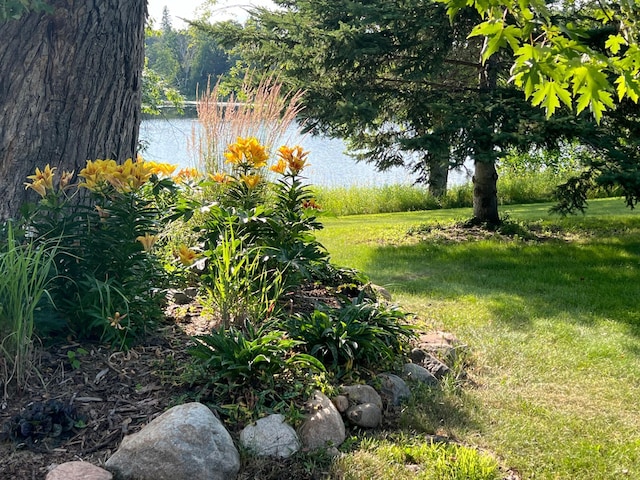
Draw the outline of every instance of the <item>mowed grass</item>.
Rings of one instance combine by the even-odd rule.
[[[470,216],[470,210],[445,210],[324,219],[325,230],[319,232],[319,240],[328,248],[335,263],[357,268],[368,274],[373,282],[387,287],[405,309],[416,314],[416,322],[425,329],[443,329],[453,333],[471,348],[470,379],[451,401],[448,410],[440,410],[439,425],[426,426],[452,435],[463,443],[493,452],[503,466],[516,469],[524,479],[640,479],[640,212],[625,209],[622,199],[593,200],[586,215],[563,219],[546,214],[550,204],[504,207],[512,220],[533,222],[544,228],[560,227],[564,238],[538,242],[495,238],[473,241],[431,241],[405,235],[408,230],[425,223],[444,224]],[[358,471],[359,454],[355,453],[341,463],[344,469]],[[420,408],[434,411],[434,407],[416,405],[408,414],[415,424],[422,422]]]

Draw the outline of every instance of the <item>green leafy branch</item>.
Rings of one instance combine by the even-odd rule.
[[[463,8],[474,7],[483,19],[472,30],[470,37],[482,36],[486,39],[482,55],[483,62],[501,50],[510,49],[514,55],[511,81],[521,89],[532,103],[545,108],[547,117],[551,117],[562,104],[579,113],[588,108],[599,123],[604,112],[615,108],[617,103],[627,98],[636,103],[640,97],[640,50],[637,43],[638,21],[640,17],[640,0],[628,0],[621,2],[599,2],[590,4],[586,20],[573,20],[568,12],[552,11],[546,2],[538,0],[436,0],[446,5],[448,15],[452,20]],[[601,36],[605,39],[602,45],[593,39]]]

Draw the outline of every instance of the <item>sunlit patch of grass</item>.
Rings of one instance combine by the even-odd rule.
[[[640,415],[637,406],[640,395],[640,307],[640,213],[625,209],[621,199],[592,201],[586,216],[563,218],[548,216],[547,205],[515,206],[509,209],[510,218],[519,222],[536,222],[562,230],[563,240],[532,242],[499,238],[447,241],[425,239],[411,243],[398,241],[409,227],[427,222],[453,223],[465,214],[455,210],[328,219],[320,237],[336,262],[362,269],[376,283],[386,286],[403,309],[417,314],[417,322],[422,329],[442,329],[450,331],[471,348],[474,361],[468,365],[469,382],[462,386],[462,392],[439,392],[439,408],[412,406],[405,411],[406,426],[412,423],[422,432],[441,431],[467,444],[478,445],[496,453],[502,465],[518,469],[524,478],[597,480],[640,477]],[[385,464],[382,452],[367,450],[362,470]],[[402,468],[389,474],[402,478]],[[395,233],[395,244],[387,241]]]
[[[496,480],[500,478],[500,472],[497,461],[490,455],[469,447],[456,444],[434,443],[427,438],[416,436],[381,440],[377,439],[364,439],[358,449],[344,456],[336,462],[334,469],[340,470],[342,479],[349,480],[379,478],[434,480]]]

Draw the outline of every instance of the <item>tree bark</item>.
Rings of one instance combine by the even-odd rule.
[[[475,158],[474,162],[473,191],[473,221],[479,223],[486,223],[497,226],[500,222],[498,211],[497,184],[498,177],[495,166],[496,162],[496,154],[494,150],[493,132],[497,129],[493,127],[496,123],[490,109],[485,115],[478,118],[481,123],[474,134],[474,152]],[[497,88],[497,76],[498,68],[495,56],[487,60],[480,72],[479,85],[481,95],[493,95]]]
[[[50,0],[50,4],[55,10],[51,14],[31,13],[18,20],[8,21],[0,26],[0,160],[0,192],[4,198],[0,205],[0,219],[13,218],[26,198],[37,194],[24,188],[25,177],[38,167],[48,164],[61,170],[79,171],[88,159],[111,158],[120,161],[136,156],[140,115],[142,70],[144,62],[144,30],[146,14],[146,0]]]
[[[497,187],[498,176],[493,162],[484,162],[476,160],[474,164],[475,169],[473,179],[473,217],[476,222],[496,225],[500,223],[498,212]]]

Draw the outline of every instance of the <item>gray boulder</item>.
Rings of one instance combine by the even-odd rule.
[[[423,367],[419,365],[412,363],[408,363],[403,366],[403,374],[406,379],[423,383],[430,386],[434,386],[438,385],[438,380],[430,371]]]
[[[341,390],[344,395],[348,398],[351,404],[365,404],[370,403],[376,405],[381,411],[383,407],[383,403],[381,398],[374,388],[368,385],[352,385],[350,386],[343,386]]]
[[[456,337],[449,333],[437,331],[420,335],[417,344],[418,349],[426,353],[430,353],[444,361],[447,365],[452,365],[458,357],[458,352],[466,352],[467,346],[461,343]],[[412,358],[414,362],[421,363],[421,360],[416,360],[413,356],[412,351]]]
[[[285,417],[280,414],[274,414],[258,420],[252,425],[245,427],[240,434],[240,443],[247,449],[256,455],[261,456],[274,456],[283,458],[287,458],[300,449],[300,441],[294,429],[289,425],[285,423]]]
[[[335,406],[340,413],[344,413],[349,407],[349,400],[347,396],[343,395],[337,395],[336,397],[332,398],[332,401]]]
[[[378,377],[381,382],[380,393],[383,398],[386,399],[389,404],[394,405],[399,405],[404,400],[408,399],[411,395],[411,391],[404,380],[396,375],[389,373],[378,374]]]
[[[346,433],[344,423],[340,414],[329,398],[320,391],[315,391],[312,397],[307,403],[307,416],[300,429],[300,437],[304,446],[312,450],[332,447],[336,447],[343,443],[346,438]]]
[[[380,425],[382,418],[382,413],[381,409],[378,405],[371,403],[365,403],[352,406],[347,410],[346,415],[349,421],[358,426],[365,428],[374,428]]]
[[[195,402],[174,407],[159,416],[137,433],[124,438],[119,449],[107,460],[105,467],[115,474],[116,478],[127,480],[226,480],[235,478],[240,468],[239,454],[229,434],[222,424],[205,405]]]

